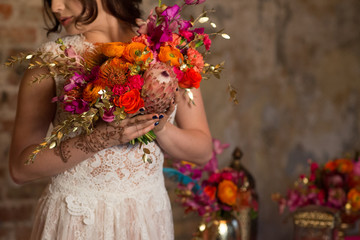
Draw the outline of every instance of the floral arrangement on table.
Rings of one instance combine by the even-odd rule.
[[[244,172],[238,172],[231,168],[218,169],[218,164],[217,155],[223,152],[223,150],[229,146],[228,144],[221,144],[219,140],[215,139],[213,141],[213,158],[203,167],[199,167],[187,162],[179,162],[173,164],[175,169],[168,168],[164,168],[165,176],[175,179],[178,183],[175,192],[179,203],[184,207],[185,213],[195,212],[202,217],[208,222],[216,217],[225,215],[226,214],[232,214],[237,212],[246,205],[251,207],[253,215],[251,216],[256,217],[258,204],[255,200],[247,197],[241,196],[242,192],[241,186],[243,185],[245,176]]]
[[[29,162],[33,162],[37,154],[45,148],[54,148],[59,145],[64,138],[73,132],[79,131],[89,133],[93,130],[95,122],[101,119],[107,122],[120,121],[135,114],[144,113],[154,113],[158,114],[166,112],[174,99],[175,93],[178,87],[185,89],[191,103],[194,100],[190,89],[199,88],[201,80],[208,78],[211,73],[218,78],[224,63],[212,65],[205,62],[204,58],[210,53],[211,41],[210,37],[221,36],[226,39],[231,38],[221,31],[206,34],[203,27],[195,27],[196,24],[209,22],[208,14],[213,11],[204,11],[197,19],[185,20],[180,15],[185,6],[201,4],[206,0],[184,0],[183,5],[166,6],[161,4],[151,12],[146,22],[138,31],[139,35],[134,37],[130,43],[117,42],[102,44],[95,44],[95,49],[79,55],[71,45],[65,45],[61,38],[56,41],[61,52],[58,56],[50,52],[35,52],[28,54],[21,54],[17,57],[12,57],[7,64],[9,66],[24,60],[30,60],[29,69],[40,67],[49,67],[50,73],[34,77],[34,82],[38,82],[50,76],[63,76],[66,80],[64,85],[63,94],[54,98],[69,115],[67,119],[54,128],[51,135],[37,147],[30,157]],[[146,144],[154,140],[156,136],[152,131],[133,141]],[[236,90],[229,84],[230,97],[236,102]],[[144,147],[144,161],[149,150]],[[217,26],[211,23],[212,28]]]
[[[287,193],[284,197],[279,194],[274,194],[272,199],[279,203],[279,210],[282,214],[287,207],[291,213],[292,212],[301,207],[309,205],[316,205],[328,207],[340,210],[351,215],[360,215],[360,159],[355,159],[342,158],[329,161],[320,167],[316,162],[310,162],[310,172],[308,175],[304,174],[300,175],[293,187],[289,188]]]

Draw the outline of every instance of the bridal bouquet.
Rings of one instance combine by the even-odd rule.
[[[279,205],[280,214],[287,208],[292,212],[296,210],[297,208],[309,205],[315,205],[324,206],[340,210],[359,215],[360,211],[360,159],[352,159],[342,158],[329,161],[325,164],[321,166],[314,162],[310,162],[310,173],[300,175],[293,187],[289,188],[287,193],[284,197],[279,194],[275,194],[273,198]]]
[[[204,11],[197,19],[185,20],[181,17],[181,13],[185,6],[200,4],[206,0],[184,0],[183,5],[166,6],[161,4],[151,12],[144,25],[138,30],[139,35],[134,37],[130,43],[114,42],[102,44],[94,44],[94,49],[80,54],[70,45],[66,45],[60,38],[56,42],[62,52],[58,55],[40,51],[11,58],[7,65],[11,65],[18,61],[30,60],[29,69],[40,67],[48,67],[50,70],[48,74],[34,76],[34,83],[49,77],[60,76],[64,77],[65,81],[62,93],[52,100],[61,104],[64,111],[69,113],[67,119],[55,127],[49,137],[37,147],[30,157],[29,162],[33,162],[37,154],[45,148],[54,148],[60,144],[62,140],[73,132],[90,133],[93,129],[94,123],[100,119],[107,122],[120,121],[139,112],[146,113],[163,113],[168,109],[178,87],[183,88],[192,102],[191,88],[199,88],[201,80],[207,78],[211,74],[218,78],[224,63],[213,65],[205,62],[204,57],[210,53],[211,37],[220,36],[228,40],[229,36],[221,31],[209,34],[205,33],[204,28],[195,27],[196,24],[208,22],[207,14],[212,11]],[[132,141],[146,144],[157,138],[152,131]],[[236,103],[236,92],[229,83],[230,96]],[[149,150],[144,148],[144,161]]]

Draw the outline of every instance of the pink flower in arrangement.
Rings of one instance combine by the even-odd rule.
[[[142,75],[133,75],[135,76],[130,76],[128,79],[127,86],[131,89],[136,89],[141,90],[141,89],[144,84],[144,79],[140,76]]]
[[[202,55],[196,50],[192,48],[190,48],[187,50],[187,54],[190,65],[192,65],[194,70],[198,72],[201,72],[203,69],[204,65],[204,61]]]
[[[114,121],[115,117],[113,113],[115,109],[116,108],[112,108],[108,110],[104,112],[104,113],[102,117],[102,119],[106,122],[110,122]]]
[[[84,76],[85,75],[79,74],[76,71],[73,76],[68,80],[69,82],[64,86],[64,90],[66,91],[70,91],[76,87],[79,86],[83,86],[86,82]]]
[[[192,40],[193,40],[194,36],[194,33],[190,31],[183,30],[179,30],[179,34],[183,37],[189,42]]]
[[[360,176],[360,159],[358,159],[358,161],[354,163],[353,169],[353,173],[358,176]]]
[[[337,208],[339,208],[345,204],[346,202],[346,194],[344,190],[345,189],[339,188],[330,188],[328,194],[328,202],[329,206]]]
[[[127,92],[128,88],[127,87],[123,85],[118,84],[114,86],[112,90],[112,91],[114,94],[119,96],[122,95]]]
[[[70,112],[76,114],[81,114],[89,110],[89,106],[87,102],[81,99],[80,99],[69,102],[66,102],[64,108],[65,111]]]
[[[65,49],[65,51],[64,52],[67,57],[75,59],[76,64],[77,63],[80,63],[84,61],[84,58],[82,56],[78,55],[75,49],[70,45]]]
[[[145,44],[146,46],[150,46],[150,42],[149,44],[147,35],[143,34],[138,35],[140,36],[136,36],[132,38],[132,42],[137,42]],[[146,24],[143,25],[146,26]]]

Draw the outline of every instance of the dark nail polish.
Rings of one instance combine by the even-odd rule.
[[[177,91],[180,89],[176,88],[176,92]]]
[[[152,119],[158,119],[158,117],[157,116],[153,116]]]
[[[154,126],[155,125],[156,127],[159,123],[160,122],[155,122]]]
[[[140,108],[139,111],[142,112],[146,110],[144,108]]]
[[[165,116],[161,115],[160,114],[159,119],[161,119]]]

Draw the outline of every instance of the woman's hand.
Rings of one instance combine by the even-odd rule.
[[[89,135],[86,140],[88,140],[92,149],[92,150],[96,152],[109,147],[117,145],[125,144],[136,138],[141,136],[145,134],[154,129],[157,124],[159,120],[159,115],[155,114],[147,114],[145,115],[136,115],[132,117],[116,122],[109,123],[101,122],[96,126],[94,131]]]
[[[168,121],[168,120],[171,115],[175,110],[175,107],[179,98],[179,93],[177,88],[175,95],[175,96],[169,107],[169,109],[164,113],[159,114],[159,119],[157,123],[156,122],[156,126],[153,130],[155,134],[156,134],[164,130]]]

